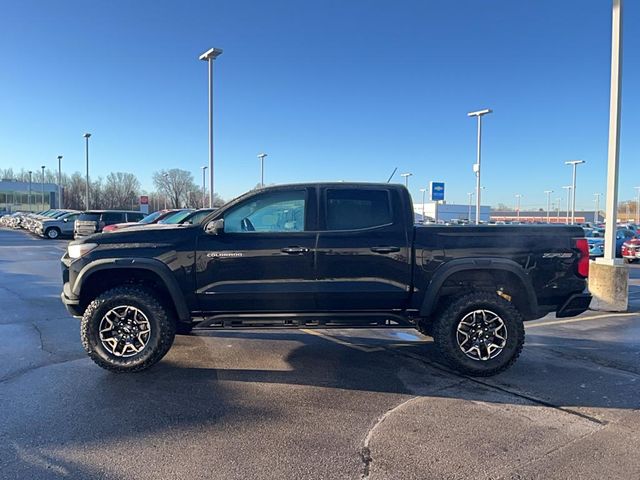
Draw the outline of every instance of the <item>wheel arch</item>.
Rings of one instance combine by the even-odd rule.
[[[77,276],[72,293],[80,299],[80,303],[86,306],[99,293],[113,287],[129,281],[136,281],[140,283],[149,283],[163,294],[163,300],[173,308],[177,316],[177,320],[181,322],[191,322],[190,312],[177,280],[167,266],[158,260],[145,258],[122,258],[120,259],[102,259],[96,260],[84,266]]]
[[[447,296],[447,291],[443,288],[447,282],[453,282],[462,279],[471,284],[482,285],[488,281],[492,281],[496,284],[503,282],[513,285],[513,289],[506,293],[512,297],[512,302],[521,313],[525,319],[538,318],[538,304],[534,289],[530,279],[522,267],[514,261],[501,258],[480,258],[478,259],[462,259],[450,261],[437,270],[427,288],[420,310],[420,316],[428,317],[435,313],[441,300]],[[458,288],[462,291],[462,287]]]

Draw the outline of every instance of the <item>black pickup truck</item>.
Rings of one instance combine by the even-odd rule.
[[[589,250],[581,228],[568,226],[415,226],[411,197],[404,187],[391,184],[327,183],[278,186],[248,192],[210,215],[199,225],[153,225],[94,235],[70,243],[62,260],[63,284],[62,300],[72,314],[81,318],[81,342],[91,358],[101,367],[117,372],[142,371],[159,361],[171,347],[175,333],[188,333],[192,327],[319,327],[414,327],[433,338],[441,358],[460,371],[472,375],[492,375],[509,367],[520,353],[524,343],[523,321],[539,318],[553,311],[559,317],[577,316],[588,308],[592,296],[585,292],[589,263]]]

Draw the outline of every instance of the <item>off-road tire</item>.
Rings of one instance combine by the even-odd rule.
[[[55,227],[51,227],[45,231],[45,237],[48,239],[55,239],[59,238],[61,233],[59,229]]]
[[[129,286],[122,286],[104,292],[89,304],[84,313],[81,323],[81,338],[84,349],[92,360],[99,366],[112,372],[121,373],[138,372],[148,369],[164,357],[172,345],[175,334],[175,323],[153,293],[141,287]],[[133,356],[127,357],[118,357],[109,352],[101,342],[99,334],[99,326],[103,317],[110,309],[123,305],[132,306],[142,311],[149,321],[151,328],[151,332],[147,343],[143,350]]]
[[[475,291],[454,299],[448,303],[434,321],[433,330],[434,342],[441,358],[456,370],[464,374],[472,376],[491,376],[499,373],[507,369],[516,361],[522,350],[525,336],[522,316],[511,303],[491,292]],[[507,330],[507,339],[505,347],[496,357],[488,360],[473,360],[464,353],[458,344],[456,337],[456,331],[459,323],[466,314],[479,309],[486,309],[494,312],[503,320]]]

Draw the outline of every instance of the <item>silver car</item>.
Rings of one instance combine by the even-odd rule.
[[[51,239],[55,239],[64,236],[72,237],[74,233],[74,227],[75,221],[80,214],[80,212],[74,211],[70,211],[56,218],[43,218],[36,222],[36,226],[33,233]]]

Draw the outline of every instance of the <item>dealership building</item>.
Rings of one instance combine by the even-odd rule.
[[[0,181],[0,211],[12,213],[19,211],[40,211],[58,207],[58,188],[57,184],[51,183],[24,182],[4,179]]]
[[[522,211],[518,212],[513,210],[493,210],[490,215],[492,221],[535,223],[547,223],[547,212],[542,210],[528,211]],[[600,211],[596,216],[595,210],[589,210],[585,211],[575,211],[575,223],[593,223],[591,222],[599,223],[604,221],[604,217]],[[570,223],[571,219],[570,215],[565,211],[552,210],[549,215],[549,223],[556,223],[563,224]]]
[[[427,222],[445,222],[475,220],[476,207],[474,203],[471,207],[467,204],[450,204],[443,202],[424,202],[424,216]],[[415,220],[418,224],[423,222],[423,203],[413,203]],[[489,222],[491,213],[490,206],[481,206],[480,211],[480,220],[483,222]]]

